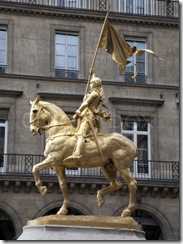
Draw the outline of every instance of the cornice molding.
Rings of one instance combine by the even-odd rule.
[[[52,99],[50,100],[54,99],[52,100],[57,100],[72,101],[70,100],[78,101],[82,101],[83,97],[83,95],[79,94],[69,94],[55,93],[43,92],[39,92],[38,95],[40,95],[41,98]]]
[[[0,89],[0,96],[5,97],[12,97],[16,98],[22,95],[23,93],[23,91],[8,90],[4,90]]]
[[[87,81],[84,79],[70,79],[60,78],[41,76],[26,75],[18,74],[0,74],[0,79],[3,78],[15,79],[26,80],[24,79],[31,80],[35,80],[38,82],[44,81],[57,82],[61,82],[76,83],[85,84],[86,86]],[[151,84],[143,83],[145,84],[132,83],[128,83],[116,81],[109,81],[103,80],[103,85],[116,86],[132,87],[137,88],[147,88],[162,89],[179,90],[179,86],[177,85],[169,85]]]
[[[138,181],[138,196],[139,194],[143,197],[151,196],[152,197],[171,198],[175,198],[179,197],[179,182],[165,182],[167,183],[152,181]],[[12,191],[16,193],[21,193],[23,194],[28,192],[34,194],[39,193],[35,185],[34,180],[32,176],[21,176],[23,177],[5,176],[1,175],[0,182],[0,187],[2,192],[6,192],[10,194]],[[79,178],[75,179],[67,177],[67,185],[69,194],[73,194],[76,190],[80,194],[86,193],[87,194],[97,194],[98,189],[108,186],[109,182],[105,179],[101,179],[99,180],[94,178],[89,180]],[[49,193],[55,192],[55,187],[57,187],[56,193],[60,194],[60,189],[57,181],[58,181],[56,177],[50,177],[43,177],[45,184],[48,188]],[[110,194],[114,195],[118,194],[122,196],[128,195],[129,191],[126,183],[122,181],[123,187],[117,191]]]
[[[109,97],[109,100],[114,104],[133,104],[148,105],[158,107],[163,105],[165,101],[166,100],[160,99],[162,100],[158,99],[153,99],[137,98],[132,98],[116,97]]]
[[[5,3],[0,3],[0,12],[8,12],[12,13],[33,15],[42,16],[62,18],[68,18],[86,20],[99,21],[103,21],[105,17],[106,13],[105,11],[87,10],[75,9],[61,8],[42,5],[27,4],[19,3],[15,3],[3,2]],[[163,26],[175,27],[179,27],[179,18],[171,18],[151,16],[146,16],[132,15],[113,12],[110,12],[109,18],[110,20],[115,22],[146,25]]]

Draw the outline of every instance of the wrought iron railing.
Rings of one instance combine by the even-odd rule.
[[[125,73],[124,76],[124,82],[127,83],[134,83],[143,84],[147,83],[147,76],[144,74],[136,74],[138,75],[134,78],[131,77],[135,74],[131,73],[132,74],[128,73],[130,74]]]
[[[16,4],[16,3],[23,4],[40,5],[60,8],[83,9],[88,10],[101,11],[105,11],[107,10],[110,3],[111,3],[111,11],[114,12],[118,12],[126,14],[135,15],[140,15],[155,16],[164,17],[175,18],[179,17],[179,1],[177,0],[144,0],[140,1],[136,0],[131,1],[125,0],[70,0],[1,0],[0,2],[10,2]]]
[[[79,77],[79,71],[77,70],[59,69],[55,69],[55,77],[58,78],[67,78],[67,79],[69,78],[74,79],[78,79]]]
[[[0,65],[0,74],[5,74],[6,66],[2,65]]]
[[[166,181],[170,181],[179,182],[179,162],[171,161],[152,161],[139,160],[135,161],[131,169],[135,178],[138,179],[143,180]],[[32,169],[34,165],[44,160],[44,157],[40,155],[15,154],[14,154],[0,154],[0,174],[7,175],[32,175]],[[91,178],[105,178],[103,174],[99,168],[68,168],[66,171],[67,176],[72,177],[72,176],[76,177]],[[48,169],[40,172],[40,174],[45,175],[50,175],[54,176],[55,174],[54,169]]]

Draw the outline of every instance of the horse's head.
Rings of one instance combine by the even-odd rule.
[[[35,136],[38,133],[42,134],[44,130],[44,126],[48,125],[49,121],[49,120],[51,116],[48,110],[45,109],[41,106],[40,101],[40,96],[39,96],[32,102],[31,100],[30,102],[32,106],[31,105],[30,116],[30,130]]]

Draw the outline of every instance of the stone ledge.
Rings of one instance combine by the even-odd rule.
[[[179,195],[179,182],[157,182],[159,181],[138,181],[138,188],[137,192],[139,192],[144,198],[150,194],[152,198],[153,197],[172,198],[177,198]],[[35,192],[39,193],[35,185],[34,180],[32,176],[25,176],[6,175],[0,174],[0,192],[13,192],[17,193],[22,191],[32,193],[34,194]],[[86,193],[91,194],[96,194],[98,190],[109,185],[108,181],[104,179],[96,179],[92,178],[88,181],[82,178],[71,178],[67,177],[67,185],[69,194],[77,193],[80,194]],[[61,193],[60,189],[58,185],[58,180],[56,177],[50,176],[49,177],[43,176],[42,179],[44,183],[48,188],[48,194],[52,194],[56,188],[59,195]],[[129,193],[128,187],[124,181],[120,179],[123,185],[121,189],[109,194],[114,195],[119,194],[120,196],[124,196]]]
[[[158,107],[163,105],[165,101],[166,100],[160,99],[154,99],[138,98],[130,98],[114,97],[109,97],[109,100],[114,104],[135,104],[146,105]]]
[[[0,89],[0,95],[4,97],[12,97],[16,98],[22,95],[23,93],[23,91],[8,90],[6,90]]]
[[[106,228],[124,228],[136,230],[141,230],[142,228],[132,217],[110,216],[85,216],[81,215],[77,216],[71,215],[50,215],[48,216],[40,217],[36,219],[27,221],[27,226],[44,225],[53,225],[74,226],[78,226]]]

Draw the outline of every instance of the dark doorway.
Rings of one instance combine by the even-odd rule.
[[[7,213],[0,209],[0,240],[12,240],[16,239],[15,236],[15,229],[13,224],[12,221]]]
[[[146,240],[163,240],[163,237],[161,229],[159,225],[153,218],[150,214],[145,211],[144,211],[140,209],[136,209],[132,216],[142,227],[142,229],[145,233],[145,236]]]

